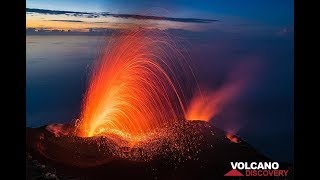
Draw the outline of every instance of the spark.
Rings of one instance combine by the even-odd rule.
[[[156,31],[141,29],[134,29],[120,35],[113,36],[93,72],[88,89],[85,95],[80,121],[78,125],[78,135],[82,137],[88,137],[111,134],[119,137],[125,139],[130,142],[137,142],[147,138],[154,131],[165,127],[185,119],[187,101],[188,93],[192,92],[196,84],[195,77],[186,57],[179,50],[180,46],[164,31]]]

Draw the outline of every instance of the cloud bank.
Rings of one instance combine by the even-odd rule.
[[[173,17],[153,16],[146,15],[128,14],[116,14],[107,12],[97,13],[86,12],[68,11],[53,10],[43,9],[26,8],[26,12],[27,14],[31,14],[35,13],[40,14],[59,15],[76,16],[89,18],[108,17],[123,18],[127,19],[132,18],[130,19],[147,20],[161,20],[177,22],[190,23],[209,23],[218,21],[220,20],[214,19],[210,19],[190,18],[177,18]],[[71,21],[65,20],[68,22],[74,22],[76,21]],[[64,20],[60,20],[58,21],[62,21]]]

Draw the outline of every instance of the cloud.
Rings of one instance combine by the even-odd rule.
[[[26,13],[29,14],[35,13],[42,14],[58,15],[77,16],[90,18],[107,17],[123,18],[127,19],[132,18],[130,19],[149,20],[163,20],[176,22],[191,23],[209,23],[219,21],[219,20],[214,19],[210,19],[190,18],[176,18],[172,17],[154,16],[141,15],[133,14],[115,14],[107,12],[99,13],[84,12],[68,11],[51,10],[43,9],[26,8]],[[74,22],[72,21],[67,21],[70,22]]]
[[[130,14],[108,14],[114,17],[123,18],[130,18],[144,20],[163,20],[179,22],[190,23],[208,23],[216,21],[219,21],[217,20],[206,19],[190,18],[177,18],[169,17],[151,16],[140,15]]]
[[[47,20],[50,21],[63,22],[83,22],[85,21],[75,20]]]
[[[26,12],[29,13],[37,13],[42,14],[59,15],[71,15],[78,16],[87,15],[94,14],[92,13],[84,12],[68,11],[51,10],[43,9],[26,8]]]
[[[275,33],[280,36],[292,35],[293,33],[293,27],[291,26],[286,27],[282,28]]]

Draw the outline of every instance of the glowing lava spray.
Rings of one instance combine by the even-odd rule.
[[[77,133],[79,136],[86,137],[96,136],[105,134],[112,135],[122,138],[128,141],[138,141],[144,138],[154,131],[165,127],[171,124],[185,119],[187,100],[192,92],[196,84],[195,78],[186,57],[181,52],[182,46],[176,42],[167,34],[163,31],[155,30],[149,30],[135,29],[124,33],[112,36],[101,57],[93,70],[87,91],[84,98],[83,107]]]

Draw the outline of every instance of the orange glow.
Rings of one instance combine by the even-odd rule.
[[[239,141],[238,137],[230,133],[227,133],[226,136],[231,142],[235,143],[239,143]]]
[[[70,30],[74,31],[87,32],[89,28],[96,29],[131,29],[133,25],[150,29],[160,29],[162,30],[174,28],[175,29],[182,29],[194,31],[200,31],[204,28],[198,24],[196,25],[189,23],[177,22],[173,22],[162,20],[144,20],[134,19],[136,20],[122,18],[108,17],[91,18],[81,17],[73,17],[62,15],[45,15],[33,14],[32,16],[27,14],[26,19],[26,28],[31,28],[51,30],[57,29],[60,30],[66,30],[64,31]]]
[[[238,93],[240,89],[243,85],[243,81],[232,81],[225,85],[221,88],[215,91],[204,91],[196,93],[193,97],[188,108],[188,110],[186,114],[186,119],[189,120],[199,120],[208,121],[211,119],[220,112],[225,105],[231,101],[234,96]]]
[[[172,37],[162,31],[153,31],[147,30],[135,29],[131,31],[112,37],[103,54],[93,72],[84,100],[80,121],[77,134],[83,137],[89,137],[102,135],[115,136],[122,138],[129,142],[137,142],[145,140],[149,138],[158,130],[169,126],[173,123],[184,120],[186,96],[185,92],[189,92],[188,88],[195,87],[189,84],[194,79],[192,71],[185,58],[180,52],[176,43],[172,41]],[[188,81],[182,83],[181,77],[186,78]]]
[[[96,23],[96,24],[93,22],[71,22],[55,21],[45,20],[33,18],[27,18],[26,23],[26,28],[33,28],[40,29],[42,28],[48,30],[53,30],[55,29],[67,31],[68,30],[84,32],[87,32],[89,28],[97,28],[97,29],[101,28],[105,28],[116,29],[123,28],[126,26],[122,25],[110,25],[106,22],[107,23]]]

